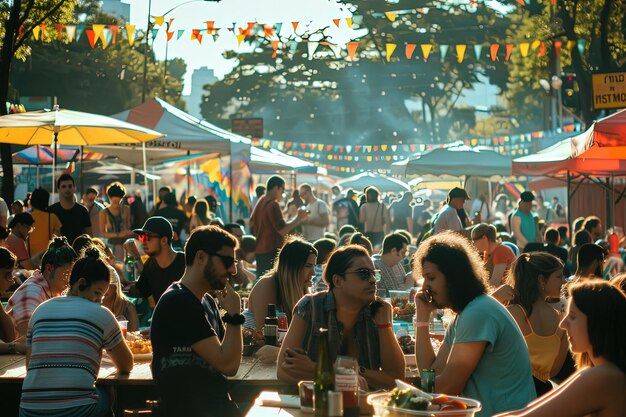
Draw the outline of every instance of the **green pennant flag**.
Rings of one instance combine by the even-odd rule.
[[[185,31],[184,29],[181,29],[177,31],[177,40],[179,40],[183,35]]]

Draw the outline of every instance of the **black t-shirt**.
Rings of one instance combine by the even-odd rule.
[[[151,338],[153,349],[152,374],[159,392],[165,404],[167,415],[188,416],[219,416],[238,415],[238,410],[230,400],[226,378],[195,353],[191,347],[195,343],[218,335],[212,324],[218,317],[213,317],[204,309],[202,304],[190,290],[177,281],[169,287],[158,302],[153,315],[151,329]]]
[[[180,252],[176,252],[176,256],[173,262],[165,268],[161,268],[154,257],[148,258],[140,275],[135,285],[137,290],[146,298],[153,296],[155,302],[158,302],[161,296],[172,283],[179,280],[183,276],[185,269],[185,260],[184,253]]]
[[[176,235],[174,240],[179,240],[180,233],[188,219],[185,212],[175,207],[164,207],[156,211],[154,215],[157,216],[161,216],[167,219],[171,224],[174,231]]]
[[[71,245],[76,238],[85,232],[85,229],[91,227],[91,222],[89,212],[85,206],[79,203],[75,203],[71,209],[67,210],[63,208],[59,201],[49,207],[49,211],[57,216],[61,222],[62,225],[61,230],[62,235],[66,237],[68,241]]]
[[[391,208],[393,215],[392,229],[397,230],[409,230],[408,225],[407,218],[412,218],[412,206],[403,202],[395,202]]]

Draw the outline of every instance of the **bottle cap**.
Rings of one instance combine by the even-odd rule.
[[[328,391],[328,417],[338,417],[343,416],[343,395],[341,391]]]

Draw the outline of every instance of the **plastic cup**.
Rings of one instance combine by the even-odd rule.
[[[128,321],[126,320],[120,320],[119,322],[120,328],[122,332],[123,337],[125,338],[127,334]]]
[[[302,412],[307,413],[314,413],[314,408],[313,397],[314,385],[313,381],[300,381],[298,384],[299,389],[300,403],[300,408]]]

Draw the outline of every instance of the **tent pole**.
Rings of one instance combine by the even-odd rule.
[[[147,168],[147,163],[146,146],[145,142],[142,142],[142,149],[143,163],[144,177],[144,181],[145,199],[146,209],[148,209],[149,193],[148,176],[146,175],[148,171]],[[154,203],[153,208],[154,206],[156,203]]]
[[[229,222],[233,222],[233,162],[232,145],[231,143],[230,149],[231,151],[229,157],[229,181],[230,185],[229,200]]]
[[[55,180],[56,172],[57,157],[58,137],[58,133],[56,130],[54,133],[54,156],[53,160],[52,179],[52,203],[54,203],[54,198],[56,182]]]
[[[80,185],[81,197],[84,192],[83,175],[83,157],[84,147],[80,146],[79,150],[80,154],[79,166],[80,172],[79,183]]]
[[[573,242],[573,232],[571,228],[572,225],[571,220],[572,216],[571,211],[571,195],[570,191],[571,185],[571,175],[569,169],[567,172],[567,216],[568,226],[570,237],[570,241]]]
[[[188,162],[187,165],[187,173],[186,177],[187,181],[186,188],[186,194],[188,198],[190,195],[190,184],[191,178],[190,180],[191,172],[191,168],[190,170],[191,162]],[[187,157],[191,156],[190,155],[190,150],[187,150]]]

